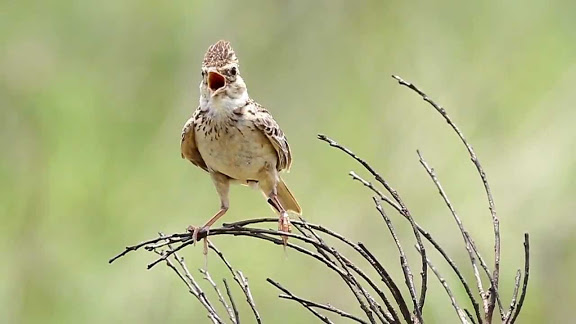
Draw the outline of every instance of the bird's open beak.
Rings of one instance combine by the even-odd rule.
[[[208,87],[212,92],[212,96],[214,96],[218,91],[219,90],[224,88],[226,84],[226,80],[224,76],[216,72],[209,72],[208,75],[207,84],[208,82]]]

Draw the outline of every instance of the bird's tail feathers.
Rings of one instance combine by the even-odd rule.
[[[291,211],[299,215],[302,215],[302,210],[299,204],[294,196],[288,188],[283,180],[280,177],[277,187],[277,192],[278,198],[283,207],[288,211]]]

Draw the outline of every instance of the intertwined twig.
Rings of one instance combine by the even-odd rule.
[[[290,238],[285,247],[319,262],[344,282],[360,307],[363,315],[353,314],[346,310],[297,296],[274,280],[267,278],[268,282],[283,292],[279,298],[295,301],[324,323],[333,323],[329,316],[336,316],[359,323],[424,323],[423,311],[427,292],[428,268],[432,271],[444,288],[461,323],[486,324],[492,323],[494,309],[498,306],[502,321],[508,324],[515,323],[525,301],[529,276],[529,235],[525,234],[524,243],[525,259],[524,272],[517,270],[510,306],[505,310],[499,293],[500,263],[500,240],[499,223],[487,177],[472,147],[444,109],[413,84],[405,81],[397,76],[392,76],[402,85],[414,91],[433,107],[448,123],[465,146],[484,186],[493,225],[494,239],[494,268],[490,269],[449,198],[433,168],[424,159],[421,152],[417,151],[420,162],[434,184],[457,225],[462,237],[472,268],[478,292],[478,297],[465,279],[462,271],[432,235],[416,222],[400,195],[373,166],[344,146],[324,135],[318,135],[319,139],[338,149],[359,163],[376,180],[376,185],[354,172],[349,173],[353,179],[369,189],[376,195],[373,199],[377,211],[383,219],[397,249],[405,286],[408,292],[408,299],[403,294],[400,287],[381,261],[361,242],[354,241],[321,225],[309,223],[303,219],[291,221],[299,233],[282,233],[271,229],[259,227],[277,223],[277,218],[261,218],[244,220],[197,233],[197,239],[221,235],[244,236],[284,246],[283,235]],[[188,270],[178,251],[194,243],[191,233],[177,233],[167,236],[163,235],[128,247],[109,261],[111,263],[131,252],[143,248],[158,255],[157,259],[148,265],[149,269],[164,261],[187,286],[189,291],[202,304],[212,323],[223,323],[226,316],[232,324],[241,323],[238,309],[226,280],[224,282],[230,305],[206,269],[201,270],[202,275],[214,290],[226,313],[224,317],[220,316],[198,283]],[[414,278],[412,268],[402,244],[403,239],[396,232],[394,225],[386,210],[389,206],[407,220],[412,228],[417,250],[420,255],[420,290]],[[444,277],[428,257],[422,236],[439,253],[457,276],[474,311],[460,306],[463,302],[457,300]],[[257,324],[263,322],[246,278],[242,272],[233,268],[222,252],[209,241],[209,248],[216,253],[240,288]],[[350,256],[352,252],[362,257],[364,265],[352,262]],[[485,290],[478,265],[488,278],[489,287]],[[343,242],[348,249],[336,248],[331,242]],[[376,280],[370,276],[370,272],[377,274]],[[179,264],[180,269],[174,264],[173,259]],[[482,309],[477,298],[482,301]],[[379,284],[378,279],[385,285]]]

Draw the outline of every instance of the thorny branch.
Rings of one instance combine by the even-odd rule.
[[[444,109],[413,84],[405,81],[397,76],[393,76],[400,84],[414,91],[433,107],[446,120],[465,146],[485,188],[494,231],[494,269],[490,270],[448,197],[434,170],[424,159],[421,153],[417,151],[420,162],[432,180],[459,229],[471,264],[478,291],[476,295],[465,279],[462,271],[442,247],[436,238],[416,222],[400,195],[372,166],[349,149],[324,135],[318,135],[319,139],[343,152],[365,168],[383,189],[379,188],[353,171],[349,173],[352,178],[372,191],[376,196],[373,200],[390,233],[399,253],[401,267],[411,307],[407,303],[399,285],[377,256],[363,243],[354,241],[321,225],[309,223],[303,219],[291,221],[300,234],[284,233],[256,226],[277,223],[277,218],[248,219],[198,233],[198,239],[219,235],[244,236],[283,246],[282,235],[291,238],[286,247],[323,264],[346,284],[362,310],[363,316],[353,314],[345,310],[297,296],[269,277],[268,282],[283,292],[280,298],[295,301],[324,323],[333,323],[329,316],[335,316],[359,323],[424,323],[423,310],[427,292],[427,275],[429,267],[444,288],[461,323],[486,324],[492,323],[493,312],[497,304],[504,323],[510,324],[516,321],[525,300],[529,277],[529,237],[526,232],[524,239],[524,273],[518,270],[509,309],[505,311],[500,299],[499,281],[500,273],[500,240],[499,223],[487,177],[472,147]],[[234,324],[240,323],[240,315],[227,280],[223,281],[230,305],[206,269],[200,270],[203,276],[213,289],[226,312],[224,317],[220,316],[177,252],[194,243],[191,233],[177,233],[167,236],[160,233],[158,237],[128,247],[108,261],[111,263],[129,253],[143,248],[158,255],[157,259],[148,265],[149,270],[162,261],[183,281],[191,294],[202,304],[211,323],[224,323],[223,318],[227,317]],[[406,219],[411,225],[420,257],[420,288],[418,292],[412,273],[411,265],[405,254],[400,237],[396,232],[393,223],[382,205],[382,201]],[[426,239],[447,263],[458,278],[474,311],[473,314],[461,306],[444,277],[427,256],[422,237]],[[234,268],[221,252],[209,241],[209,248],[216,253],[240,288],[258,324],[263,322],[246,278],[242,272]],[[484,270],[490,284],[485,291],[477,264]],[[356,253],[363,258],[364,265],[350,261],[349,253]],[[331,242],[343,242],[349,250],[334,247]],[[375,273],[377,278],[372,278],[368,273]],[[482,301],[483,307],[479,307],[478,298]]]

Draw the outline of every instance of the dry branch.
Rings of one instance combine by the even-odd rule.
[[[455,310],[462,324],[467,324],[469,323],[466,317],[467,316],[466,314],[458,304],[455,297],[446,281],[439,272],[429,259],[427,259],[428,264],[431,269],[443,286],[446,292],[449,297],[453,307]]]
[[[233,311],[234,317],[234,321],[232,322],[239,323],[240,323],[239,316],[239,312],[236,305],[232,294],[229,286],[225,278],[223,281],[226,291],[228,297],[230,301],[231,307]]]
[[[500,241],[499,220],[497,216],[493,198],[487,178],[486,174],[477,157],[471,145],[468,143],[463,134],[449,116],[444,108],[438,105],[421,90],[412,83],[407,82],[398,76],[394,75],[392,77],[397,80],[399,84],[408,88],[414,91],[421,96],[423,100],[430,104],[437,112],[439,112],[456,133],[468,151],[471,159],[477,170],[480,176],[486,192],[490,212],[492,217],[494,236],[494,270],[492,275],[489,300],[486,315],[486,321],[491,322],[493,310],[494,310],[498,290],[501,252]],[[502,313],[502,307],[500,303],[500,309]]]
[[[209,272],[205,269],[199,269],[199,270],[203,275],[205,280],[207,280],[213,288],[217,295],[219,300],[226,310],[232,323],[237,323],[235,316],[235,313],[232,308],[228,305],[218,287],[214,281],[213,280]]]
[[[357,317],[341,310],[331,305],[326,305],[318,303],[298,297],[293,294],[287,289],[280,285],[280,284],[269,278],[267,278],[267,281],[274,286],[286,294],[278,296],[281,298],[294,300],[298,302],[315,314],[317,317],[324,318],[329,322],[331,322],[327,318],[315,312],[312,308],[318,308],[326,310],[330,312],[335,313],[343,317],[348,318],[356,322],[360,323],[367,324],[367,322]]]
[[[463,271],[452,259],[434,236],[417,223],[400,195],[371,164],[361,158],[349,149],[324,135],[318,135],[319,139],[342,152],[360,164],[375,179],[375,185],[354,172],[349,173],[353,180],[360,183],[376,195],[373,199],[376,208],[391,235],[399,255],[399,263],[408,295],[404,296],[399,285],[384,266],[383,262],[361,242],[357,242],[322,225],[309,223],[303,219],[291,221],[299,233],[285,233],[261,227],[277,223],[277,218],[248,219],[197,233],[197,239],[222,235],[245,237],[284,246],[283,235],[291,238],[285,246],[322,264],[344,282],[362,311],[360,315],[355,315],[346,310],[297,296],[274,280],[267,278],[268,282],[283,292],[279,298],[295,301],[325,323],[333,323],[328,316],[338,315],[342,318],[359,323],[424,323],[423,311],[427,293],[428,273],[429,267],[444,288],[456,313],[462,323],[492,324],[494,309],[498,306],[503,323],[515,323],[526,298],[529,277],[530,259],[529,235],[525,233],[524,244],[524,273],[518,270],[509,309],[505,311],[500,298],[500,240],[499,223],[487,177],[472,147],[444,109],[413,84],[393,75],[399,83],[415,92],[433,107],[448,123],[465,146],[484,186],[493,225],[494,239],[494,266],[491,270],[479,251],[434,171],[418,151],[419,160],[434,184],[458,227],[471,264],[478,291],[476,295],[464,277]],[[159,236],[128,247],[108,261],[111,263],[133,251],[144,249],[158,255],[157,259],[148,265],[148,270],[162,262],[174,271],[190,292],[202,304],[211,323],[224,323],[226,316],[232,324],[240,324],[240,315],[227,280],[223,280],[229,304],[207,270],[200,270],[204,278],[216,293],[218,300],[225,309],[225,316],[219,315],[213,305],[178,254],[180,250],[195,243],[190,232]],[[402,244],[403,238],[396,233],[394,225],[386,210],[387,205],[400,214],[411,226],[419,255],[420,287],[418,291],[411,264],[406,256]],[[423,238],[440,254],[457,276],[467,295],[463,301],[458,301],[452,292],[449,284],[427,256]],[[208,246],[225,265],[240,288],[256,322],[263,322],[246,278],[242,272],[234,268],[221,251],[209,241]],[[485,290],[478,266],[485,272],[490,286]],[[361,255],[364,264],[351,262],[350,254]],[[459,305],[463,302],[471,302],[473,313]],[[344,242],[344,248],[336,248],[330,242]],[[376,274],[376,279],[368,275],[370,271]],[[481,300],[484,307],[481,308],[477,298]],[[179,269],[173,261],[178,262]]]

